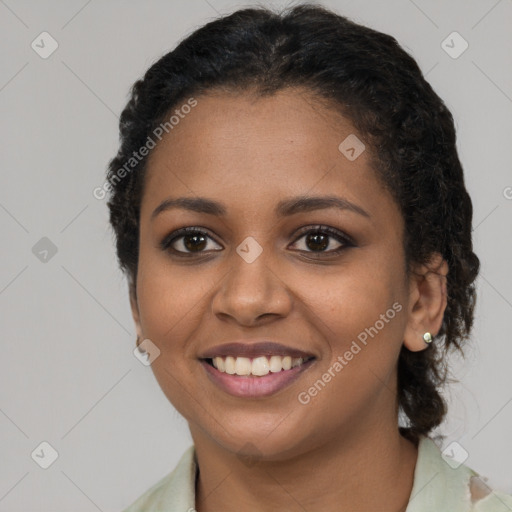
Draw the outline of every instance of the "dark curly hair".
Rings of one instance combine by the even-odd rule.
[[[358,24],[323,7],[305,4],[278,13],[264,8],[246,8],[208,23],[188,36],[172,51],[162,57],[132,86],[130,99],[120,117],[120,147],[116,157],[110,161],[107,175],[110,221],[115,233],[118,261],[128,278],[131,293],[136,294],[140,207],[147,158],[142,158],[126,173],[126,163],[178,104],[193,95],[215,90],[231,93],[252,90],[264,97],[287,87],[305,89],[349,119],[365,141],[375,174],[397,203],[405,221],[404,249],[407,271],[412,272],[411,263],[428,263],[434,252],[439,252],[450,266],[447,278],[447,305],[440,331],[426,350],[413,352],[402,346],[398,363],[398,408],[407,425],[400,427],[401,434],[414,441],[440,425],[446,413],[446,404],[438,389],[447,381],[446,355],[451,348],[460,351],[472,328],[476,296],[474,284],[481,264],[472,247],[472,203],[465,186],[463,172],[457,151],[453,117],[444,103],[424,78],[415,60],[390,36]]]

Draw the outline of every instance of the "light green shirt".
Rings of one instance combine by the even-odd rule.
[[[473,503],[470,488],[470,480],[478,475],[475,471],[463,464],[456,467],[453,460],[445,457],[435,443],[429,437],[421,437],[418,446],[418,456],[415,469],[413,485],[409,502],[406,512],[512,512],[512,496],[498,491],[493,491]],[[190,446],[180,459],[175,469],[150,488],[123,512],[195,512],[195,484],[197,469],[194,446]],[[490,490],[484,485],[485,493]],[[473,484],[483,481],[478,479]]]

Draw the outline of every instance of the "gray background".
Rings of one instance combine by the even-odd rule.
[[[0,401],[0,511],[117,511],[126,506],[171,469],[191,441],[186,423],[165,399],[150,370],[134,357],[135,333],[130,314],[126,284],[116,264],[105,200],[94,199],[92,190],[103,184],[107,162],[117,151],[119,115],[127,99],[128,88],[158,58],[174,47],[180,38],[207,21],[247,4],[223,0],[151,1],[90,1],[44,2],[0,0],[1,62],[0,74],[1,168],[0,219],[3,243],[0,273],[0,300],[2,316],[2,345]],[[462,381],[449,389],[450,414],[441,431],[448,436],[444,447],[454,440],[470,454],[465,463],[487,476],[492,484],[512,493],[512,380],[511,376],[512,340],[509,321],[512,315],[511,236],[512,214],[511,127],[512,101],[512,0],[435,1],[431,0],[356,1],[332,0],[322,4],[376,29],[392,34],[415,58],[456,119],[460,153],[474,205],[474,242],[482,262],[473,342],[465,361],[454,365],[454,374]],[[48,31],[60,46],[48,59],[42,59],[30,46],[42,31]],[[455,30],[469,43],[469,48],[455,60],[446,53],[440,43]],[[60,454],[48,469],[42,469],[30,455],[45,440]],[[43,262],[32,251],[43,236],[51,240],[58,252]],[[285,2],[262,2],[267,5],[284,6]]]

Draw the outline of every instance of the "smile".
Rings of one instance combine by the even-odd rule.
[[[269,357],[263,356],[253,358],[229,356],[225,357],[218,356],[207,360],[210,364],[220,372],[240,376],[264,376],[270,373],[276,373],[289,370],[296,367],[300,366],[305,362],[313,358],[308,358],[274,355]]]
[[[224,392],[233,396],[247,398],[254,398],[267,397],[274,394],[288,386],[315,363],[317,357],[313,354],[287,344],[283,344],[268,340],[233,340],[233,341],[212,347],[202,352],[198,358],[203,367],[210,382]]]
[[[260,356],[253,359],[242,357],[227,356],[200,360],[210,382],[222,391],[232,396],[248,399],[265,398],[275,394],[289,386],[316,362],[314,356],[308,359],[300,358],[292,358],[288,356]]]

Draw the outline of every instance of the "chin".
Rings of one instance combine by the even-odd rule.
[[[236,429],[232,428],[233,423],[230,422],[230,427],[225,430],[221,428],[210,435],[222,448],[231,452],[242,458],[249,458],[249,463],[257,460],[266,461],[274,461],[285,460],[305,452],[304,447],[309,445],[306,441],[306,434],[300,425],[290,425],[281,417],[278,421],[274,422],[270,429],[268,422],[241,421],[237,423]]]

